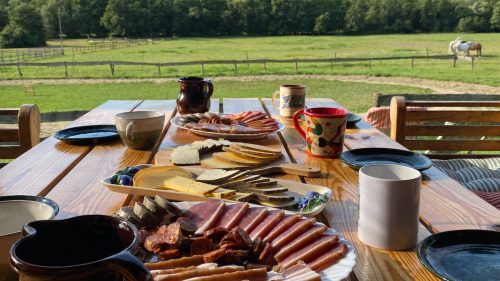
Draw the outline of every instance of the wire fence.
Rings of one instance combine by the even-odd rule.
[[[0,50],[0,58],[2,64],[11,63],[16,60],[17,62],[31,59],[41,59],[56,56],[60,56],[64,55],[64,49],[54,49],[38,48],[36,49],[32,49],[10,50]]]

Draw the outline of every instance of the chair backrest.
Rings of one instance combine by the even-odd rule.
[[[500,151],[500,140],[481,140],[477,137],[500,137],[500,114],[499,110],[465,110],[461,109],[455,110],[433,110],[433,108],[468,108],[500,107],[500,102],[496,101],[415,101],[408,101],[402,96],[392,97],[390,109],[391,119],[391,138],[411,150],[454,151]],[[428,154],[429,157],[441,159],[498,157],[500,155],[494,154]],[[408,139],[406,137],[421,137],[424,136],[444,136],[440,140],[416,138]],[[407,106],[427,107],[429,111],[419,110],[408,110]],[[410,125],[406,122],[424,122],[432,124]],[[463,123],[455,125],[444,125],[444,122]],[[487,122],[494,122],[496,125],[486,125]],[[458,139],[450,139],[445,137],[461,137]]]
[[[13,159],[18,157],[22,154],[36,145],[40,142],[40,127],[41,121],[39,109],[36,104],[27,104],[18,109],[0,109],[0,115],[18,115],[18,128],[10,129],[0,128],[0,142],[19,142],[19,145],[0,145],[0,159]],[[0,163],[0,167],[6,165],[6,163]]]
[[[500,95],[476,94],[406,94],[384,95],[377,91],[374,95],[374,100],[373,107],[390,106],[391,101],[393,97],[397,96],[401,96],[410,101],[500,101]]]

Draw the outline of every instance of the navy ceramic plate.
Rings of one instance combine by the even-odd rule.
[[[430,272],[441,280],[476,280],[487,281],[500,280],[500,232],[481,230],[458,230],[456,231],[442,232],[430,236],[419,243],[417,250],[417,254],[420,261]]]
[[[54,137],[68,144],[73,145],[93,145],[113,141],[120,139],[118,132],[115,125],[93,125],[89,126],[83,126],[64,129],[55,133]]]
[[[361,117],[355,114],[351,113],[349,113],[347,120],[347,126],[351,126],[355,124],[360,121],[361,121]]]
[[[340,157],[341,161],[345,163],[353,169],[359,169],[364,166],[378,164],[397,164],[413,168],[420,171],[425,170],[431,167],[432,163],[430,159],[423,155],[409,151],[384,148],[365,148],[361,149],[356,149],[343,152]]]

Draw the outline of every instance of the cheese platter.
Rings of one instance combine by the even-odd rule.
[[[326,202],[333,194],[332,190],[326,187],[284,180],[261,177],[260,175],[249,175],[248,171],[207,170],[199,167],[160,166],[148,164],[144,164],[129,169],[138,169],[139,171],[132,175],[122,170],[118,173],[100,181],[105,187],[114,192],[134,195],[154,197],[158,195],[169,200],[180,201],[209,201],[222,199],[229,202],[253,202],[268,207],[276,207],[300,214],[306,217],[313,217],[323,210]],[[133,186],[129,179],[123,181],[122,178],[129,178],[133,179]],[[200,181],[195,181],[198,176],[202,176]],[[316,203],[308,203],[312,200]]]
[[[199,276],[205,280],[241,280],[261,278],[268,280],[284,280],[337,281],[347,279],[356,264],[356,257],[353,247],[343,236],[312,218],[305,218],[294,213],[273,208],[263,208],[254,204],[226,202],[220,200],[208,202],[186,202],[170,203],[182,215],[170,218],[165,224],[141,229],[139,233],[141,250],[136,255],[150,271],[155,280],[183,280]]]
[[[171,120],[171,124],[179,128],[185,129],[195,134],[211,138],[223,138],[227,140],[252,140],[265,138],[269,134],[281,131],[286,128],[283,124],[273,119],[268,118],[265,113],[258,111],[250,111],[239,115],[225,114],[219,114],[208,112],[204,113],[188,114],[175,117]]]

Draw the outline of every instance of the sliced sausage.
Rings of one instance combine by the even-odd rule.
[[[206,263],[211,263],[226,255],[226,250],[224,249],[218,249],[202,255],[203,257],[203,261]]]
[[[149,232],[151,234],[157,234],[157,233],[159,229],[159,227],[158,226],[155,226],[151,227],[144,229]]]
[[[211,229],[204,232],[203,237],[214,240],[215,241],[220,241],[228,232],[226,228],[221,227],[218,227]]]
[[[156,235],[151,235],[147,237],[144,244],[144,248],[149,251],[154,252],[156,253],[160,251],[162,246],[166,244],[164,237],[162,234],[154,234]]]
[[[181,248],[183,243],[185,243],[184,239],[182,235],[181,227],[179,223],[176,222],[169,225],[165,235],[165,241],[170,247],[175,248]]]
[[[178,249],[170,249],[168,250],[162,251],[158,253],[158,258],[160,258],[164,260],[168,260],[179,257],[181,254],[180,250]]]
[[[190,219],[183,217],[181,217],[177,219],[177,223],[179,223],[181,228],[182,234],[185,236],[193,235],[196,232],[197,228],[191,221]]]
[[[202,255],[213,251],[217,249],[215,245],[212,241],[206,238],[202,237],[200,238],[196,238],[192,244],[190,248],[190,250],[191,256],[200,255]]]
[[[236,249],[243,248],[240,244],[236,243],[230,243],[226,244],[223,244],[219,247],[222,249]]]
[[[254,247],[255,246],[253,249],[252,256],[258,258],[264,249],[266,245],[265,241],[264,243],[259,237],[254,243]]]
[[[229,236],[231,237],[226,237],[222,238],[221,242],[220,243],[221,245],[226,244],[233,243],[237,243],[233,236]]]
[[[140,231],[139,232],[139,244],[142,248],[143,247],[145,242],[147,238],[148,237],[152,235],[151,233],[146,230],[142,230]]]
[[[239,256],[235,254],[226,254],[218,260],[218,263],[226,264],[243,265],[243,259]]]
[[[244,259],[248,259],[249,255],[249,250],[240,250],[230,249],[226,249],[226,253],[228,254],[232,254],[237,255],[243,258]]]
[[[270,243],[266,242],[263,250],[258,259],[259,262],[262,262],[266,260],[268,256],[271,252],[272,251]]]
[[[163,225],[157,230],[156,234],[164,234],[162,235],[166,234],[168,227],[168,225]]]
[[[252,248],[252,241],[248,235],[245,231],[245,230],[238,226],[236,226],[233,230],[232,232],[234,237],[238,244],[250,248]]]

